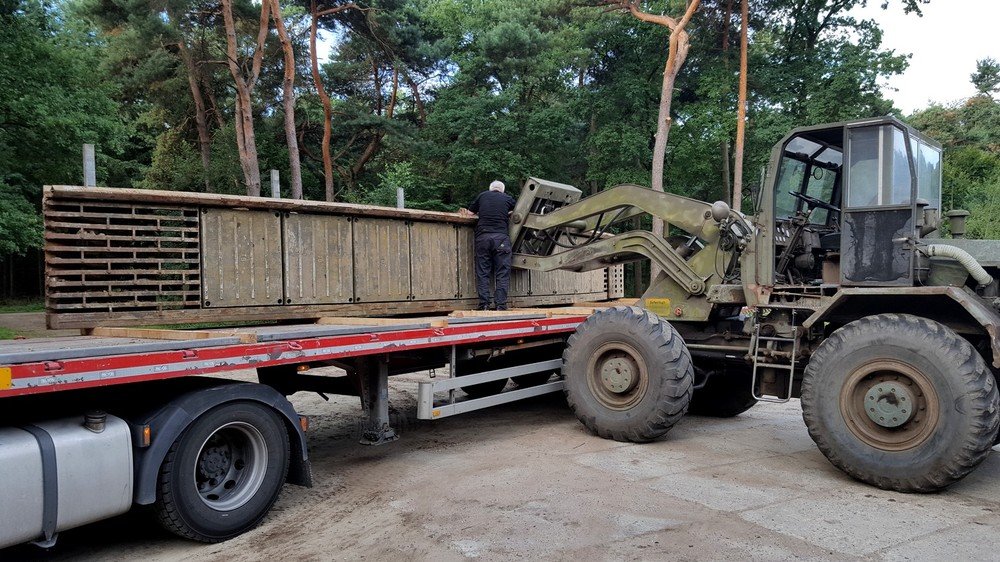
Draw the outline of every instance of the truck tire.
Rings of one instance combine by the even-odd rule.
[[[711,374],[703,387],[694,391],[688,413],[694,415],[725,418],[734,417],[748,410],[759,402],[753,396],[751,386],[751,368],[741,368],[737,367],[715,372]]]
[[[547,382],[551,379],[553,372],[551,371],[546,371],[544,372],[534,373],[512,377],[513,382],[519,387],[524,388],[538,386]]]
[[[249,401],[239,401],[222,405],[207,412],[195,420],[173,444],[160,469],[155,510],[162,525],[168,530],[186,538],[203,542],[220,542],[236,536],[258,525],[274,503],[286,478],[289,461],[289,439],[282,420],[266,406]]]
[[[505,357],[491,358],[493,359],[480,358],[472,359],[459,363],[457,369],[457,376],[461,376],[475,374],[505,368],[510,366],[507,362]],[[461,390],[467,394],[470,398],[480,398],[494,395],[502,392],[507,385],[509,379],[505,378],[499,380],[461,387]]]
[[[637,307],[615,307],[597,312],[584,321],[569,339],[563,355],[566,399],[577,417],[590,431],[602,437],[621,441],[648,442],[664,435],[686,412],[692,396],[693,372],[691,357],[683,340],[672,326],[653,313]]]
[[[940,490],[962,478],[986,458],[995,439],[1000,421],[996,383],[990,369],[972,345],[947,327],[927,319],[905,314],[883,314],[863,318],[838,329],[817,348],[804,372],[801,398],[804,421],[814,442],[833,464],[854,478],[881,488],[907,492],[929,492]]]

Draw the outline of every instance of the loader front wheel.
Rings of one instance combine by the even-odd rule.
[[[945,487],[964,477],[986,458],[994,442],[1000,422],[1000,400],[993,375],[976,348],[945,325],[923,318],[902,314],[883,314],[859,319],[834,332],[816,349],[804,373],[801,398],[803,414],[810,435],[824,455],[837,467],[857,479],[881,488],[907,492],[932,492]]]
[[[569,339],[563,355],[563,370],[567,401],[579,420],[591,431],[602,437],[621,441],[644,442],[653,440],[665,434],[686,412],[692,396],[693,372],[691,357],[681,337],[671,325],[653,313],[637,307],[614,307],[596,313],[583,322]]]

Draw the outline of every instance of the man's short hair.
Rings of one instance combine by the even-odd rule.
[[[493,181],[489,186],[490,191],[497,191],[503,193],[505,190],[505,184],[500,181]]]

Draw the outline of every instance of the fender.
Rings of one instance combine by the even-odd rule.
[[[156,488],[160,467],[172,445],[191,423],[206,412],[218,406],[235,401],[253,401],[269,406],[284,420],[290,439],[290,461],[287,482],[311,488],[312,479],[305,434],[299,423],[299,416],[286,398],[270,387],[262,384],[211,379],[216,385],[187,392],[178,396],[163,406],[136,420],[133,425],[150,427],[152,439],[149,447],[135,449],[135,484],[134,503],[142,505],[153,504],[156,499]],[[133,433],[139,436],[141,431]]]
[[[957,331],[984,333],[989,339],[992,351],[992,365],[1000,369],[1000,313],[968,288],[947,286],[922,287],[846,288],[839,291],[804,321],[803,326],[807,329],[837,316],[841,312],[847,310],[846,318],[859,318],[857,312],[863,312],[863,316],[889,312],[908,313],[934,320],[953,327],[962,328]]]

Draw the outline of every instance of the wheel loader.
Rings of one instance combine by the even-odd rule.
[[[724,202],[709,203],[633,185],[620,185],[584,198],[575,187],[534,178],[526,182],[511,218],[514,267],[540,271],[585,271],[648,258],[658,271],[635,306],[610,307],[589,317],[568,341],[563,355],[566,397],[584,426],[603,437],[636,443],[658,439],[687,413],[727,417],[739,414],[760,401],[785,402],[799,397],[808,432],[827,459],[851,476],[881,488],[909,492],[931,492],[958,481],[981,463],[997,440],[1000,412],[994,372],[1000,365],[1000,242],[964,238],[966,211],[948,212],[950,237],[943,237],[941,206],[942,149],[938,143],[895,118],[887,117],[796,128],[775,145],[749,215],[734,211]],[[665,224],[664,236],[624,227],[643,214],[661,218]]]

